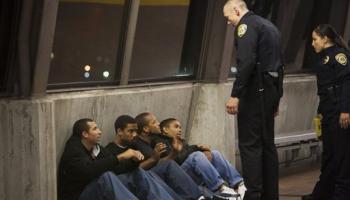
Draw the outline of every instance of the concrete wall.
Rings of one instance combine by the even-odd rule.
[[[103,145],[114,137],[113,122],[118,115],[127,114],[134,116],[140,112],[149,111],[154,113],[161,120],[168,117],[179,118],[188,134],[185,136],[193,143],[200,143],[209,144],[212,148],[219,149],[233,163],[235,159],[235,117],[225,114],[225,104],[233,83],[219,84],[192,84],[188,83],[168,86],[146,87],[127,89],[103,90],[54,94],[48,95],[44,98],[33,100],[0,100],[1,119],[0,124],[0,155],[1,159],[0,168],[0,199],[9,200],[21,199],[34,200],[54,200],[56,196],[56,167],[64,146],[65,142],[71,133],[72,124],[79,118],[88,117],[95,119],[103,132]],[[317,100],[315,93],[315,79],[309,76],[303,77],[286,77],[285,86],[285,95],[281,103],[280,115],[276,123],[277,137],[293,135],[310,131],[312,118],[315,112]]]
[[[65,142],[71,134],[72,124],[78,119],[86,117],[95,119],[103,134],[102,144],[106,144],[114,138],[114,120],[120,115],[127,114],[134,117],[139,113],[147,111],[154,113],[159,120],[171,117],[178,118],[185,128],[187,123],[192,96],[193,84],[186,84],[182,85],[146,88],[122,89],[116,90],[95,91],[67,94],[52,95],[49,97],[52,101],[56,112],[54,113],[55,119],[55,123],[57,150],[57,158],[58,160],[63,150],[63,146]]]

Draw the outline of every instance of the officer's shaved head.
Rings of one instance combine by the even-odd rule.
[[[230,9],[231,9],[235,6],[236,6],[242,9],[247,9],[247,7],[246,3],[242,0],[228,0],[225,5],[224,8],[226,7]]]
[[[223,9],[224,17],[227,18],[228,22],[228,24],[232,24],[236,26],[244,14],[248,12],[248,9],[246,3],[242,0],[228,0],[224,6]]]

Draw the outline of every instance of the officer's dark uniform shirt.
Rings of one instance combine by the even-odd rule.
[[[319,113],[324,113],[334,108],[328,108],[328,105],[337,105],[337,112],[350,113],[350,66],[348,62],[349,54],[346,50],[335,45],[330,47],[323,50],[320,54],[322,59],[322,63],[318,65],[317,70],[317,78],[318,94],[320,97]],[[337,104],[332,104],[335,102]]]
[[[256,67],[260,67],[262,72],[277,72],[282,66],[280,35],[279,30],[269,21],[261,17],[256,15],[252,12],[248,12],[242,17],[235,30],[235,44],[237,52],[237,73],[236,80],[233,86],[231,97],[235,97],[239,98],[244,94],[242,93],[252,77],[253,73],[257,73]],[[282,90],[279,95],[282,96]]]

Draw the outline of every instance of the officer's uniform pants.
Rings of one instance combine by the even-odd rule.
[[[274,114],[278,105],[279,99],[275,86],[268,82],[264,82],[264,89],[263,93],[264,97],[264,115],[263,117],[261,106],[261,101],[258,89],[257,81],[251,84],[250,85],[243,97],[240,97],[238,119],[238,124],[239,148],[241,157],[244,181],[247,188],[244,198],[244,200],[278,200],[278,158],[276,148],[274,142]],[[263,128],[263,123],[265,123],[265,132]]]
[[[323,145],[321,173],[319,180],[316,184],[313,193],[314,200],[350,200],[350,129],[343,129],[340,127],[339,120],[340,113],[337,112],[336,104],[329,102],[325,102],[321,107],[323,117],[322,122],[322,139]]]

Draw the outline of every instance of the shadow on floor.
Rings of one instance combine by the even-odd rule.
[[[280,200],[300,200],[302,195],[311,193],[315,183],[318,179],[320,171],[319,172],[320,166],[316,163],[304,163],[292,167],[286,168],[282,168],[280,174],[279,182],[279,186]]]

